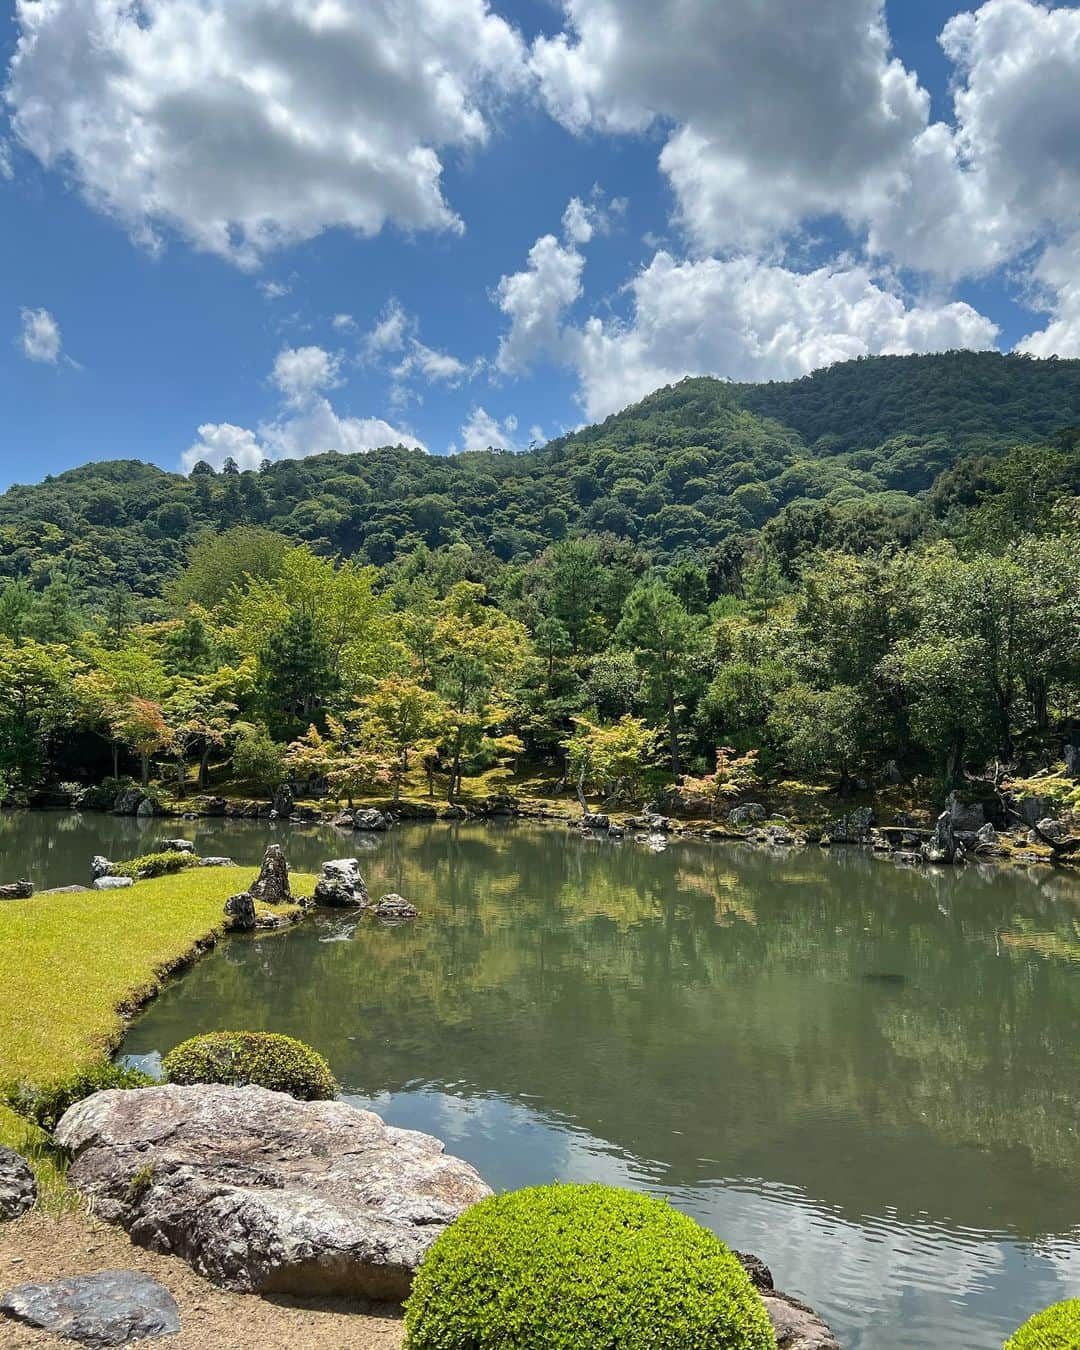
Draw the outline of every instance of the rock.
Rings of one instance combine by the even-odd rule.
[[[129,888],[134,884],[132,877],[118,876],[103,876],[96,879],[91,886],[93,891],[102,891]]]
[[[373,912],[379,919],[390,922],[399,922],[419,918],[419,910],[412,904],[396,893],[390,893],[380,898]]]
[[[147,797],[140,801],[136,813],[137,816],[142,818],[151,817],[157,814],[155,805],[151,799]]]
[[[273,795],[271,810],[277,812],[278,817],[287,817],[293,813],[295,803],[291,787],[286,782],[277,787]]]
[[[81,885],[74,884],[66,886],[51,888],[38,893],[42,895],[73,894],[87,892],[91,888]]]
[[[764,806],[759,803],[749,802],[735,807],[728,814],[727,821],[728,825],[744,826],[762,821],[766,818],[767,813]]]
[[[195,850],[195,845],[191,840],[175,838],[177,839],[167,839],[160,842],[159,848],[164,851],[180,852],[190,854],[194,854]]]
[[[761,1296],[772,1323],[778,1350],[839,1350],[839,1346],[828,1326],[810,1307],[789,1295],[775,1289],[772,1274],[768,1266],[758,1257],[752,1254],[733,1251]]]
[[[36,1183],[33,1172],[23,1157],[10,1148],[0,1146],[0,1222],[15,1219],[33,1207],[37,1197]]]
[[[1048,815],[1051,805],[1050,800],[1040,795],[1032,795],[1021,798],[1017,804],[1017,810],[1023,824],[1029,827],[1033,826],[1042,818]]]
[[[354,811],[354,829],[372,832],[383,832],[390,828],[391,821],[378,810],[371,808],[365,808]]]
[[[289,883],[288,865],[284,853],[279,845],[271,844],[266,849],[263,862],[258,876],[250,888],[251,895],[269,904],[284,904],[293,901]]]
[[[460,804],[446,805],[439,812],[437,817],[441,820],[469,820],[470,814],[467,808]]]
[[[119,793],[114,804],[113,813],[119,815],[136,815],[140,804],[143,800],[145,795],[141,789],[134,786],[123,790]]]
[[[225,816],[228,803],[225,798],[221,797],[208,796],[197,799],[196,804],[202,816],[211,817]]]
[[[227,927],[232,931],[249,931],[254,929],[256,925],[256,908],[254,899],[250,892],[241,892],[230,897],[225,903],[224,912],[229,921]]]
[[[225,857],[209,856],[201,859],[197,865],[200,867],[234,867],[238,865],[230,858]]]
[[[1080,778],[1080,746],[1069,744],[1064,746],[1064,773],[1068,778]]]
[[[316,904],[331,907],[365,907],[371,902],[356,857],[327,861],[322,866],[320,877],[316,884],[313,897]]]
[[[584,830],[589,829],[605,831],[610,828],[610,818],[605,814],[584,812],[581,817],[579,827]]]
[[[94,1200],[97,1216],[123,1225],[136,1243],[183,1257],[203,1276],[232,1289],[249,1292],[403,1300],[427,1248],[463,1211],[492,1192],[470,1165],[444,1153],[441,1141],[418,1132],[388,1127],[378,1116],[340,1101],[304,1102],[257,1087],[167,1085],[130,1092],[109,1089],[70,1107],[57,1126],[56,1141],[72,1153],[69,1181]]]
[[[961,800],[955,792],[950,794],[947,804],[953,831],[976,833],[986,822],[986,814],[982,801]]]
[[[981,846],[996,846],[998,842],[998,835],[992,823],[987,822],[976,832],[975,839],[977,844]]]
[[[355,826],[354,812],[347,810],[342,810],[333,816],[330,823],[335,827],[352,830]]]
[[[69,1277],[44,1284],[23,1284],[11,1290],[0,1299],[0,1313],[14,1320],[90,1347],[114,1347],[134,1341],[177,1334],[180,1330],[179,1310],[171,1293],[164,1286],[142,1273],[130,1271],[110,1271]]]
[[[936,823],[934,832],[930,840],[922,846],[922,857],[929,863],[949,864],[963,862],[965,855],[965,846],[953,824],[953,815],[950,807],[941,813]],[[969,840],[976,837],[968,833]]]
[[[101,855],[95,855],[91,860],[91,865],[90,867],[92,880],[96,880],[101,877],[111,875],[114,868],[116,865]]]
[[[608,834],[611,839],[621,839],[625,837],[625,830],[621,824],[611,823],[608,828]]]
[[[1062,823],[1048,816],[1036,822],[1037,829],[1048,838],[1056,842],[1066,837],[1067,831]],[[1033,831],[1028,837],[1029,843],[1042,842]]]
[[[0,900],[24,899],[32,897],[34,890],[33,884],[28,880],[21,880],[8,884],[0,886]]]
[[[832,844],[864,844],[870,839],[870,832],[875,820],[872,807],[859,807],[829,823],[826,827],[825,833]]]
[[[432,803],[424,802],[401,801],[397,804],[396,809],[398,816],[403,819],[436,819],[438,815],[438,809]]]

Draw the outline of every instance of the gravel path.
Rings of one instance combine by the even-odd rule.
[[[302,1302],[276,1295],[272,1300],[221,1290],[201,1279],[180,1259],[155,1254],[132,1245],[124,1233],[79,1212],[56,1217],[32,1213],[13,1223],[0,1224],[0,1294],[18,1284],[110,1269],[142,1270],[169,1288],[179,1304],[182,1328],[180,1335],[161,1340],[162,1350],[400,1350],[404,1332],[398,1311],[383,1305],[367,1305],[346,1300]],[[5,1350],[44,1347],[70,1350],[73,1343],[0,1319],[0,1346]]]

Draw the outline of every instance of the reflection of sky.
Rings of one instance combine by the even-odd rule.
[[[643,1190],[667,1198],[737,1248],[762,1254],[769,1263],[779,1286],[811,1302],[829,1320],[845,1350],[998,1350],[1006,1336],[1036,1308],[1076,1294],[1080,1275],[1080,1247],[1065,1242],[1035,1249],[996,1235],[936,1225],[903,1223],[891,1215],[854,1224],[814,1203],[798,1189],[761,1182],[733,1182],[719,1177],[694,1188],[664,1186],[664,1165],[637,1158],[559,1118],[494,1096],[472,1097],[423,1089],[346,1100],[379,1113],[392,1125],[425,1131],[443,1139],[450,1150],[472,1162],[496,1190],[560,1181],[596,1181]],[[1021,1283],[1032,1306],[1016,1309],[1006,1295]]]

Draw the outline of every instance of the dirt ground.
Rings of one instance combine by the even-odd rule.
[[[13,1223],[0,1224],[0,1294],[19,1284],[111,1269],[137,1269],[162,1282],[172,1293],[180,1307],[181,1333],[159,1342],[170,1350],[399,1350],[403,1340],[403,1326],[398,1309],[346,1301],[300,1301],[276,1296],[272,1300],[221,1290],[201,1279],[181,1260],[148,1252],[132,1245],[124,1233],[79,1212],[55,1217],[33,1213]],[[51,1347],[70,1350],[73,1343],[0,1318],[0,1347],[5,1350]]]

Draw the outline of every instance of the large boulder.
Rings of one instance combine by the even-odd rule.
[[[825,831],[831,844],[866,844],[870,839],[871,832],[875,819],[872,808],[865,806],[854,809],[829,823]]]
[[[13,1220],[33,1207],[37,1197],[36,1183],[33,1172],[23,1157],[9,1148],[0,1146],[0,1221]]]
[[[93,891],[100,891],[129,888],[134,884],[132,877],[107,875],[99,877],[93,881],[92,886]]]
[[[165,851],[178,852],[190,854],[194,854],[195,850],[195,846],[193,842],[189,840],[181,838],[163,839],[158,846],[158,850]]]
[[[227,921],[227,928],[231,931],[250,931],[255,928],[257,919],[255,902],[250,892],[242,892],[229,897],[225,904],[224,911]]]
[[[727,815],[727,824],[735,826],[743,826],[759,822],[766,818],[766,809],[762,804],[752,802],[741,804],[733,808]]]
[[[357,859],[353,857],[328,861],[322,865],[320,876],[314,889],[314,900],[317,905],[339,908],[365,907],[371,902]]]
[[[267,847],[258,877],[250,888],[250,893],[256,898],[268,904],[284,904],[292,902],[287,861],[280,845],[272,844]]]
[[[136,815],[139,807],[145,796],[143,790],[138,787],[132,786],[121,790],[118,794],[113,807],[113,813],[119,815]]]
[[[953,831],[961,833],[977,833],[987,821],[984,805],[981,801],[961,799],[955,792],[950,794],[947,804]]]
[[[22,1284],[0,1297],[0,1314],[34,1328],[93,1348],[122,1346],[134,1341],[173,1335],[180,1331],[179,1311],[170,1290],[148,1276],[135,1271],[109,1271],[63,1278],[46,1284]]]
[[[23,899],[32,897],[34,890],[33,883],[28,880],[18,880],[18,881],[0,886],[0,900]]]
[[[372,832],[384,832],[390,827],[391,823],[390,819],[374,808],[364,808],[353,811],[353,825],[356,830]]]
[[[271,809],[280,817],[286,818],[292,814],[295,804],[292,789],[288,783],[283,783],[277,787],[273,795]]]
[[[102,855],[94,855],[91,860],[90,868],[92,882],[102,877],[111,875],[116,865]]]
[[[386,1126],[379,1116],[338,1101],[305,1102],[257,1087],[167,1085],[134,1091],[108,1090],[71,1106],[58,1124],[55,1141],[72,1154],[68,1180],[94,1201],[97,1216],[121,1224],[138,1244],[183,1257],[203,1276],[234,1290],[307,1296],[353,1296],[399,1301],[407,1295],[416,1269],[434,1239],[467,1208],[492,1193],[472,1166],[444,1153],[442,1142],[428,1135]]]
[[[381,897],[375,906],[373,912],[376,917],[384,921],[393,923],[407,921],[419,917],[419,910],[411,903],[396,893],[390,893]]]

